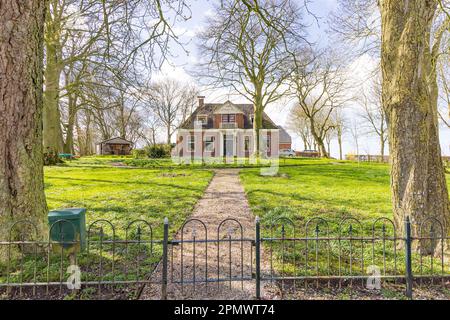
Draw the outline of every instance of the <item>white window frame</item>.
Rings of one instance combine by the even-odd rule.
[[[190,152],[194,152],[195,150],[195,135],[190,135],[189,137],[188,135],[187,144],[187,151]]]
[[[204,151],[207,152],[213,152],[214,150],[215,136],[210,135],[206,135],[204,141]],[[210,146],[210,148],[207,147]],[[208,140],[209,139],[211,140]]]

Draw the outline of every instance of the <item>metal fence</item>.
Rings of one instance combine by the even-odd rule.
[[[31,297],[59,297],[70,294],[83,294],[93,289],[92,298],[135,298],[140,296],[145,286],[158,286],[159,298],[166,299],[176,286],[183,293],[188,289],[194,291],[201,286],[201,292],[207,296],[210,289],[226,287],[244,290],[244,283],[252,285],[253,297],[261,298],[261,284],[269,282],[279,287],[282,292],[294,292],[300,288],[319,288],[323,286],[362,286],[383,281],[404,284],[406,297],[412,298],[414,284],[428,283],[443,286],[448,281],[450,273],[445,246],[449,238],[444,232],[443,224],[432,217],[414,225],[407,219],[400,233],[391,219],[380,218],[369,224],[361,222],[354,218],[346,218],[335,223],[319,217],[310,219],[301,226],[296,222],[283,216],[271,222],[256,220],[250,231],[246,230],[239,220],[228,218],[213,226],[197,219],[191,219],[185,222],[177,233],[170,239],[169,234],[169,222],[166,218],[162,225],[154,226],[146,220],[134,220],[121,229],[106,220],[93,221],[87,228],[87,239],[84,250],[80,252],[77,248],[83,245],[82,240],[66,241],[63,225],[75,227],[68,220],[60,220],[50,226],[47,241],[39,240],[35,226],[27,221],[19,221],[12,225],[7,239],[0,242],[0,254],[6,255],[6,263],[0,267],[0,291],[10,298]]]

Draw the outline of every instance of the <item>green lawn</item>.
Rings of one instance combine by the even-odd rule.
[[[241,171],[240,176],[254,214],[261,217],[263,236],[281,237],[281,223],[276,223],[273,235],[270,228],[274,220],[281,217],[286,217],[294,223],[297,237],[306,236],[305,225],[309,219],[319,217],[328,220],[329,236],[338,237],[340,220],[347,218],[355,218],[361,222],[362,229],[350,219],[342,225],[342,237],[348,237],[351,223],[353,228],[352,235],[370,237],[372,233],[372,224],[374,220],[381,217],[392,218],[392,213],[389,182],[389,168],[388,164],[370,163],[358,163],[343,161],[316,159],[288,159],[285,164],[281,163],[278,175],[273,177],[261,176],[259,169],[247,169]],[[316,257],[316,240],[309,240],[308,243],[301,241],[284,245],[280,242],[266,242],[265,246],[269,249],[273,246],[274,258],[274,268],[280,271],[283,267],[280,263],[285,263],[284,271],[291,273],[315,274],[316,261],[321,274],[326,274],[329,268],[338,274],[339,256],[343,258],[341,272],[349,274],[349,258],[352,257],[354,271],[365,273],[365,270],[361,270],[360,263],[364,260],[364,267],[373,262],[378,265],[383,265],[383,249],[386,250],[386,269],[395,272],[394,245],[393,241],[387,241],[385,249],[380,239],[374,244],[375,261],[372,261],[372,241],[367,241],[363,244],[359,241],[320,240],[319,251]],[[313,220],[309,227],[307,236],[314,239],[317,220]],[[285,237],[293,237],[293,229],[290,223],[285,223]],[[319,237],[326,237],[325,223],[319,222]],[[398,272],[404,259],[402,250],[397,255]],[[388,223],[385,236],[390,237],[394,232]],[[377,225],[376,237],[381,237],[382,223]],[[428,259],[424,266],[424,272],[429,271],[430,267]],[[309,267],[304,263],[307,255]],[[327,242],[330,249],[328,257]],[[437,260],[435,266],[440,265]],[[363,260],[361,253],[363,249]],[[416,270],[418,265],[416,260]]]
[[[346,217],[353,217],[358,219],[362,222],[368,222],[380,217],[392,218],[392,211],[389,181],[389,168],[388,164],[372,163],[359,163],[344,161],[317,159],[287,159],[285,163],[281,160],[278,176],[272,177],[264,177],[259,174],[259,169],[248,169],[242,170],[240,176],[254,214],[259,216],[268,221],[275,216],[283,215],[296,220],[300,224],[310,218],[319,216],[334,222]],[[447,182],[450,187],[450,175],[447,175]]]
[[[296,220],[305,220],[309,218],[318,216],[333,220],[351,216],[363,220],[370,220],[381,216],[392,217],[389,184],[389,170],[387,165],[381,164],[356,163],[327,160],[305,160],[289,159],[288,164],[292,165],[296,161],[297,166],[281,166],[277,177],[262,177],[257,169],[249,169],[241,172],[241,178],[251,206],[254,213],[267,220],[268,216],[282,214]]]
[[[144,169],[113,166],[128,158],[120,157],[88,157],[66,162],[57,166],[45,167],[45,191],[49,209],[83,207],[87,209],[86,218],[88,226],[98,220],[109,220],[115,227],[115,240],[124,240],[126,236],[126,228],[130,222],[141,219],[146,221],[153,227],[153,240],[161,240],[163,235],[163,221],[166,216],[169,220],[171,233],[176,232],[191,213],[196,202],[202,195],[213,175],[213,171],[203,170],[171,169]],[[108,280],[134,280],[148,275],[159,260],[162,253],[162,245],[146,243],[136,244],[116,243],[115,247],[106,241],[112,240],[112,228],[106,223],[101,221],[92,225],[90,248],[77,255],[78,263],[81,267],[83,281],[95,281],[101,278]],[[36,261],[37,282],[47,282],[47,270],[51,281],[59,281],[61,272],[66,280],[65,271],[69,265],[68,250],[64,255],[62,266],[60,248],[53,248],[48,266],[46,245],[45,244]],[[20,257],[12,261],[10,282],[32,281],[35,264],[33,254],[25,255],[22,268]],[[151,233],[146,224],[136,222],[128,231],[128,240],[149,241]],[[6,282],[6,265],[0,265],[0,282]],[[105,242],[100,244],[100,227],[103,228]],[[102,264],[102,272],[98,269]]]
[[[144,219],[156,225],[159,230],[164,217],[168,217],[171,224],[171,229],[176,230],[191,212],[194,204],[202,195],[212,176],[212,172],[204,170],[156,170],[119,167],[113,167],[108,163],[119,159],[99,157],[69,161],[63,166],[45,167],[45,189],[49,209],[73,207],[82,207],[87,208],[87,223],[100,219],[107,219],[119,227],[118,232],[134,219]]]

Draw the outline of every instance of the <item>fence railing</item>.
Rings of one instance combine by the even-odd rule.
[[[281,293],[294,292],[300,288],[328,286],[370,286],[376,290],[383,281],[405,284],[405,295],[412,299],[414,284],[430,283],[443,286],[450,276],[445,246],[449,239],[441,222],[432,217],[413,225],[408,218],[400,232],[391,219],[380,218],[367,225],[354,218],[345,218],[336,223],[317,217],[310,219],[300,227],[297,222],[285,217],[280,217],[267,223],[256,218],[253,228],[246,230],[239,220],[228,218],[213,226],[197,219],[189,219],[171,239],[169,233],[169,222],[166,218],[161,226],[155,226],[144,220],[134,220],[121,229],[107,220],[97,220],[88,225],[86,243],[79,239],[67,241],[67,225],[74,227],[70,221],[60,220],[50,226],[47,240],[40,240],[35,226],[27,221],[19,221],[12,225],[7,239],[0,241],[0,289],[9,297],[35,296],[48,298],[71,294],[90,294],[94,297],[127,298],[140,296],[145,286],[159,286],[159,298],[166,299],[176,286],[183,294],[188,286],[195,292],[199,285],[206,295],[212,286],[244,290],[244,282],[254,285],[253,293],[256,298],[261,298],[261,284],[269,282],[280,287]]]

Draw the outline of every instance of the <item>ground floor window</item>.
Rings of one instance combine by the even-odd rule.
[[[271,137],[272,136],[268,135],[266,137],[266,146],[267,150],[270,150],[271,148]]]
[[[205,137],[204,146],[204,150],[207,152],[212,152],[214,149],[214,137],[212,136],[207,136]]]
[[[249,136],[245,136],[244,139],[244,150],[245,152],[249,152],[250,150],[250,138]]]
[[[189,152],[193,152],[195,149],[195,136],[192,135],[188,137],[188,140],[187,149]]]

